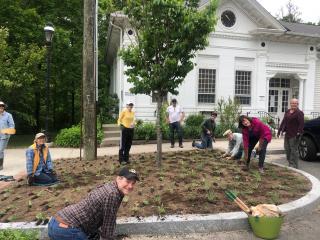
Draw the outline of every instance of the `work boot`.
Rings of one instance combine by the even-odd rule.
[[[0,158],[0,170],[3,170],[3,158]]]

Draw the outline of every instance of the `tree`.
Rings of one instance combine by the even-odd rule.
[[[286,7],[286,11],[284,11],[283,6],[280,10],[280,13],[278,14],[278,18],[280,18],[280,20],[287,22],[297,23],[301,23],[302,21],[301,17],[300,19],[301,13],[299,10],[298,6],[295,5],[292,1],[293,0],[289,0],[285,7]]]
[[[198,50],[203,50],[208,43],[208,36],[214,29],[216,22],[215,14],[217,7],[217,0],[211,0],[208,6],[202,10],[198,10],[199,0],[192,0],[188,1],[180,0],[128,0],[125,10],[131,25],[135,29],[136,44],[133,44],[122,50],[120,54],[128,68],[125,73],[128,77],[128,82],[133,83],[133,86],[130,91],[136,94],[146,94],[150,96],[154,95],[157,101],[157,114],[156,118],[157,138],[157,164],[160,168],[162,157],[162,135],[160,118],[163,99],[168,93],[178,95],[177,87],[182,83],[188,72],[192,70],[194,66],[193,60]]]

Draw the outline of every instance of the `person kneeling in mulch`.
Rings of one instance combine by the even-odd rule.
[[[66,207],[58,212],[55,216],[50,219],[48,226],[48,235],[51,240],[75,239],[80,240],[94,239],[107,240],[111,240],[115,238],[114,234],[116,225],[116,219],[117,213],[124,196],[132,192],[136,183],[139,179],[137,172],[134,169],[122,168],[114,181],[109,183],[98,186],[98,187],[90,192],[84,199],[77,203]]]
[[[201,149],[212,149],[213,147],[213,142],[215,142],[214,132],[216,127],[215,119],[217,118],[217,112],[213,111],[215,112],[212,112],[210,118],[203,121],[203,122],[201,125],[202,132],[201,137],[201,143],[196,143],[194,139],[191,146],[194,147]]]
[[[44,133],[37,133],[35,137],[34,142],[26,151],[26,157],[27,179],[29,185],[44,186],[52,185],[58,182],[58,180],[55,172],[53,169],[53,165],[51,157],[48,146],[46,144],[46,137]]]
[[[243,138],[241,133],[233,133],[229,128],[228,130],[224,132],[223,136],[227,137],[228,141],[228,148],[226,152],[222,155],[222,157],[226,157],[228,160],[233,159],[239,160],[242,158],[243,152]]]

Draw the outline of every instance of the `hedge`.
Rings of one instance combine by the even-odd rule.
[[[60,130],[60,131],[56,137],[54,143],[56,146],[63,147],[73,147],[75,148],[80,147],[81,133],[80,125],[74,125],[74,126]],[[97,127],[97,141],[98,145],[102,142],[103,136],[103,131],[100,124],[98,122]]]

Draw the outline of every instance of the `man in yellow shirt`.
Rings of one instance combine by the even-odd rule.
[[[121,136],[119,154],[119,160],[120,164],[126,164],[130,163],[129,158],[129,152],[131,148],[134,131],[135,123],[134,125],[135,119],[135,114],[132,109],[133,109],[134,104],[130,101],[128,102],[127,103],[126,107],[120,114],[118,120],[118,125],[120,126],[121,130]]]

